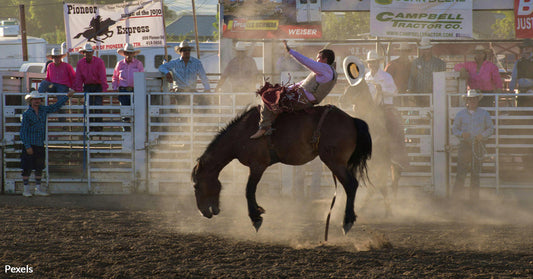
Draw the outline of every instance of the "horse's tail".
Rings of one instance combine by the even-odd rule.
[[[362,179],[368,181],[367,162],[371,157],[372,151],[372,141],[368,125],[365,121],[354,117],[354,122],[357,132],[356,147],[354,151],[350,157],[348,163],[350,169]]]

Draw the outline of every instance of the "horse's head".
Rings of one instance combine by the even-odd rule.
[[[191,177],[194,184],[195,198],[196,196],[197,206],[204,217],[210,218],[214,215],[216,215],[220,212],[219,203],[220,194],[221,188],[221,184],[218,178],[218,173],[207,171],[199,159],[197,165],[193,169]]]

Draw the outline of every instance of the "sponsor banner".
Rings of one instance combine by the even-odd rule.
[[[163,7],[162,0],[143,0],[139,1],[108,5],[67,3],[64,4],[64,14],[66,34],[66,41],[69,52],[77,51],[87,43],[91,43],[96,50],[120,49],[127,43],[132,44],[135,48],[140,47],[162,47],[166,44],[165,39],[165,31],[163,27]]]
[[[460,37],[471,38],[473,33],[472,28],[472,0],[421,1],[419,0],[371,0],[370,15],[370,33],[375,36],[382,37],[400,37],[415,38],[428,37],[438,39],[455,39]]]
[[[223,30],[222,34],[224,38],[247,39],[317,39],[322,37],[321,26],[320,2],[310,1],[290,1],[268,0],[261,1],[251,0],[224,0],[222,2],[224,14]]]
[[[529,0],[515,0],[514,3],[515,27],[516,38],[533,38],[533,1]]]

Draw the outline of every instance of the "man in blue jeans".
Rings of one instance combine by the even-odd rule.
[[[31,190],[29,184],[29,180],[32,170],[35,170],[35,175],[36,185],[34,194],[38,196],[46,196],[50,195],[41,187],[42,172],[45,167],[45,150],[44,143],[46,136],[46,124],[47,114],[58,111],[75,92],[68,92],[66,96],[61,97],[55,104],[47,106],[42,105],[44,96],[36,90],[24,96],[29,105],[28,109],[22,114],[22,121],[20,131],[20,136],[23,146],[21,157],[21,164],[24,189],[23,196],[28,197],[32,196]]]
[[[470,170],[471,175],[470,186],[470,200],[476,201],[479,200],[480,174],[484,152],[484,141],[490,137],[494,131],[493,123],[490,114],[485,110],[478,107],[479,101],[483,96],[475,90],[471,89],[467,94],[462,96],[466,104],[466,108],[458,112],[454,120],[452,131],[454,135],[460,139],[459,151],[458,152],[457,172],[455,184],[451,195],[455,198],[461,198],[464,194],[464,184],[467,172]]]

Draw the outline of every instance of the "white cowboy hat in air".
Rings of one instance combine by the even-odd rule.
[[[68,54],[64,53],[63,52],[62,54],[60,50],[56,48],[52,48],[51,53],[46,56],[48,60],[49,59],[52,59],[54,57],[59,57],[63,58]]]
[[[126,56],[124,53],[127,52],[133,53],[134,56],[139,54],[142,51],[140,50],[136,50],[131,44],[127,43],[126,43],[124,47],[125,48],[118,49],[117,52],[119,55]]]
[[[469,98],[478,98],[476,99],[481,100],[483,97],[482,93],[481,93],[474,89],[471,89],[467,91],[467,94],[462,95],[463,100],[464,99]]]
[[[429,49],[433,47],[432,43],[430,42],[430,38],[426,37],[423,37],[420,42],[418,48],[419,49]]]
[[[90,52],[94,52],[94,50],[91,45],[92,44],[87,43],[85,46],[78,51],[79,53]]]
[[[358,58],[354,56],[347,56],[343,61],[343,69],[347,80],[350,85],[351,86],[355,86],[361,82],[364,77],[365,71],[365,67],[363,62]]]
[[[179,46],[175,46],[174,51],[175,49],[175,52],[179,54],[182,49],[187,48],[191,49],[192,50],[193,48],[189,43],[188,41],[184,41],[182,42],[181,42]]]
[[[33,99],[38,99],[45,98],[44,94],[42,94],[37,91],[33,91],[29,94],[25,95],[25,100],[28,102],[32,101],[30,100]]]
[[[378,55],[378,53],[374,50],[370,50],[367,54],[367,59],[365,61],[367,62],[381,60],[383,59],[383,57]]]

